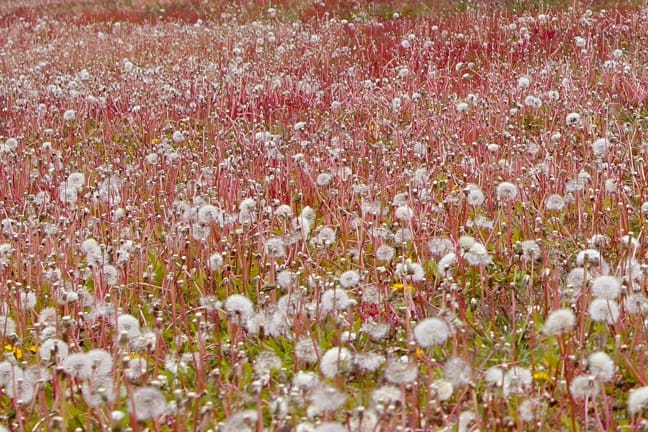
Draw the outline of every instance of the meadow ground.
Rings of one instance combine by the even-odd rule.
[[[0,349],[0,430],[163,431],[390,431],[395,430],[648,431],[648,181],[648,107],[648,7],[642,2],[390,1],[308,0],[187,2],[31,0],[0,3]]]

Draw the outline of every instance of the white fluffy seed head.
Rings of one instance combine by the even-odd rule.
[[[451,335],[451,331],[448,325],[444,320],[436,318],[428,318],[419,322],[414,329],[414,338],[421,347],[426,347],[445,344]]]
[[[616,366],[612,358],[604,352],[594,352],[588,358],[588,367],[590,374],[594,376],[603,382],[608,382],[613,379],[616,371]]]
[[[551,312],[544,323],[543,332],[548,335],[560,335],[568,332],[572,330],[576,323],[576,319],[575,315],[571,309],[565,309],[559,309]]]

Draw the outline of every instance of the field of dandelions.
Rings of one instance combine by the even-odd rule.
[[[639,4],[575,3],[523,8],[517,2],[293,1],[85,2],[32,0],[0,3],[0,81],[0,431],[239,431],[648,431],[648,135],[648,8]]]

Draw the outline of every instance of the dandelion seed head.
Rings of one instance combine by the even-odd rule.
[[[75,120],[76,118],[76,111],[72,109],[67,109],[63,114],[63,120],[67,122],[71,122]]]
[[[375,253],[376,257],[377,260],[381,262],[390,262],[393,258],[395,253],[395,249],[387,244],[383,244],[377,248]]]
[[[47,362],[51,361],[56,363],[60,363],[66,359],[68,355],[69,349],[68,344],[61,340],[52,338],[44,341],[41,345],[39,351],[40,358],[44,361]]]
[[[343,289],[337,288],[326,290],[322,295],[320,302],[320,313],[325,316],[335,311],[343,310],[350,306],[352,302],[347,293]]]
[[[620,295],[621,289],[621,283],[616,277],[612,276],[605,275],[601,275],[592,280],[591,286],[592,294],[594,297],[611,300],[615,300]]]
[[[614,378],[616,371],[616,365],[610,356],[603,352],[595,352],[588,357],[587,364],[589,373],[602,382],[609,382]]]
[[[266,256],[272,259],[278,259],[283,258],[286,254],[285,244],[282,238],[278,237],[271,237],[265,242],[264,247],[264,252]]]
[[[578,375],[572,379],[572,381],[569,387],[570,392],[574,398],[578,400],[585,399],[591,399],[597,396],[600,391],[600,384],[593,375]]]
[[[240,318],[241,322],[245,322],[249,318],[251,317],[254,312],[254,306],[251,300],[243,295],[237,294],[232,294],[225,300],[224,307],[229,314]]]
[[[548,335],[559,335],[570,332],[575,327],[576,321],[576,317],[572,310],[564,308],[552,311],[545,322],[543,328],[543,332]]]
[[[350,288],[357,285],[360,280],[360,275],[357,271],[353,270],[348,270],[341,274],[339,278],[340,284],[343,288]]]
[[[347,395],[331,387],[320,387],[313,391],[310,398],[312,403],[318,411],[333,411],[338,409],[347,401]]]
[[[301,339],[295,343],[294,350],[295,357],[299,360],[309,363],[316,363],[318,360],[319,352],[319,348],[313,340],[309,338]]]
[[[343,347],[334,347],[325,352],[320,361],[320,369],[323,375],[328,378],[332,378],[337,375],[349,371],[352,365],[353,356],[349,350]]]
[[[493,387],[501,387],[503,384],[504,372],[501,367],[496,366],[492,366],[486,370],[484,378],[487,384]]]
[[[646,410],[648,410],[648,386],[643,386],[630,391],[627,403],[629,413],[634,416],[640,414]]]
[[[505,372],[503,378],[503,385],[502,385],[504,396],[507,397],[517,394],[523,394],[531,388],[533,380],[531,371],[526,368],[515,366]]]
[[[591,144],[592,151],[595,157],[600,158],[605,157],[608,151],[611,146],[611,142],[605,138],[600,138],[596,140]]]
[[[393,358],[387,361],[387,365],[384,372],[386,381],[396,385],[405,385],[414,382],[418,376],[418,369],[415,363],[410,363],[407,357],[402,358]]]
[[[120,314],[117,319],[117,332],[121,334],[124,331],[129,341],[140,335],[141,333],[139,320],[132,315],[128,314]]]
[[[442,401],[446,401],[450,399],[454,391],[454,387],[450,381],[443,379],[438,379],[431,384],[430,389],[431,393],[436,400]]]
[[[134,390],[129,405],[129,411],[138,421],[143,422],[156,419],[160,417],[165,413],[167,406],[163,393],[155,387],[142,387]]]
[[[499,183],[496,189],[496,195],[499,201],[511,201],[515,200],[518,196],[518,188],[514,183],[504,181],[504,182]]]
[[[609,324],[614,324],[619,318],[620,312],[618,304],[613,300],[609,300],[602,298],[596,298],[590,304],[588,310],[590,317],[593,321],[601,322],[605,322]]]
[[[419,322],[414,329],[414,338],[421,347],[428,347],[436,345],[441,345],[445,344],[451,335],[451,331],[448,325],[444,320],[437,318],[428,318]]]
[[[457,388],[470,384],[472,381],[472,370],[469,364],[465,360],[455,357],[447,361],[444,367],[445,380],[446,379],[451,382],[454,387]]]

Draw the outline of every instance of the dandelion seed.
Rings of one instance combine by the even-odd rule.
[[[251,432],[255,430],[258,419],[258,414],[256,410],[252,409],[247,409],[236,412],[226,419],[221,430],[223,432]]]
[[[517,394],[522,394],[530,389],[532,385],[533,379],[531,372],[527,369],[519,366],[515,366],[508,370],[507,370],[503,377],[503,383],[502,387],[504,396],[507,397]]]
[[[268,373],[273,370],[279,370],[282,366],[282,361],[274,352],[270,351],[261,351],[257,356],[254,362],[254,369],[256,373],[261,375]]]
[[[309,338],[299,340],[294,347],[294,353],[296,358],[301,361],[309,363],[317,363],[319,356],[319,349],[317,345],[313,340]]]
[[[465,189],[467,189],[466,200],[468,204],[474,207],[480,206],[484,203],[485,199],[485,195],[479,187],[475,185],[470,185]]]
[[[283,239],[279,237],[271,237],[265,242],[264,247],[264,252],[266,256],[272,259],[280,259],[286,255],[285,245]]]
[[[102,275],[104,283],[108,286],[113,286],[118,282],[119,278],[119,274],[118,269],[113,266],[108,264],[103,266],[102,271]]]
[[[449,253],[454,251],[454,246],[452,242],[449,238],[441,237],[436,237],[429,240],[427,244],[428,249],[433,255],[438,256],[442,256]]]
[[[339,374],[343,374],[351,369],[353,356],[348,349],[341,347],[335,347],[328,350],[320,359],[320,369],[323,375],[328,378],[332,378]]]
[[[484,378],[487,384],[493,387],[500,387],[503,385],[504,373],[501,367],[493,366],[486,370],[485,376]]]
[[[573,113],[569,113],[566,117],[566,124],[571,127],[580,125],[581,123],[581,117],[579,113],[571,112]]]
[[[395,269],[395,275],[399,278],[406,281],[412,281],[416,282],[425,280],[425,273],[423,267],[419,263],[415,263],[408,259],[403,263],[398,263]]]
[[[372,320],[368,320],[363,323],[360,331],[368,335],[374,340],[378,341],[384,339],[388,334],[390,330],[390,324],[388,323],[376,322]]]
[[[599,298],[592,300],[588,309],[590,317],[593,321],[602,322],[606,322],[609,324],[614,324],[619,318],[620,313],[618,304],[613,300],[609,300],[602,298]]]
[[[335,230],[329,227],[322,227],[317,230],[317,236],[310,242],[315,245],[324,247],[328,247],[335,244],[337,235]]]
[[[67,187],[80,191],[84,187],[85,183],[85,175],[80,172],[75,172],[68,175],[66,182]]]
[[[290,219],[293,215],[293,211],[292,208],[288,205],[287,204],[283,204],[276,208],[274,215],[280,218]]]
[[[527,95],[524,101],[524,105],[534,108],[538,108],[542,107],[542,101],[543,100],[538,97],[531,95]]]
[[[413,240],[413,235],[410,229],[408,228],[398,228],[394,234],[394,242],[397,243],[405,243]]]
[[[63,361],[61,365],[64,372],[69,376],[80,380],[84,380],[90,377],[91,370],[90,369],[90,365],[84,353],[72,353]]]
[[[16,334],[16,325],[15,321],[11,318],[6,316],[0,316],[0,337],[6,337],[11,336]]]
[[[90,407],[96,408],[113,404],[116,398],[112,377],[103,377],[85,381],[81,384],[81,392],[85,403]]]
[[[453,252],[447,254],[442,258],[441,258],[437,264],[437,268],[441,276],[446,276],[449,270],[453,268],[455,263],[457,260],[457,255]]]
[[[436,345],[442,345],[446,343],[451,334],[451,330],[445,321],[437,318],[428,318],[419,322],[414,329],[414,337],[420,346],[425,348]]]
[[[128,380],[133,381],[139,380],[146,372],[148,368],[148,363],[146,359],[140,356],[135,356],[128,359],[127,366],[124,371],[124,375]]]
[[[354,270],[348,270],[341,274],[339,278],[340,285],[345,288],[349,288],[354,286],[358,284],[360,280],[360,276],[358,272]]]
[[[348,432],[348,429],[339,422],[324,422],[319,424],[314,428],[314,432]]]
[[[498,200],[503,201],[512,201],[516,199],[518,195],[518,189],[516,185],[510,182],[505,181],[498,184],[496,189],[496,193]]]
[[[141,334],[139,320],[132,315],[128,314],[121,314],[117,319],[117,333],[120,334],[124,333],[129,341],[133,339]]]
[[[640,293],[634,293],[627,296],[624,303],[626,312],[630,314],[641,314],[648,313],[648,297]]]
[[[469,106],[470,105],[466,102],[462,102],[464,101],[457,103],[455,106],[456,111],[459,112],[464,112],[468,110]]]
[[[567,333],[575,327],[576,321],[575,315],[571,309],[557,309],[559,310],[552,311],[547,318],[543,327],[543,332],[548,335],[559,335]]]
[[[580,375],[573,378],[569,388],[570,392],[575,399],[592,399],[597,396],[600,391],[600,385],[594,376],[590,375]]]
[[[595,249],[587,249],[578,253],[576,259],[576,263],[579,267],[583,267],[586,262],[591,265],[599,265],[602,259],[601,255],[599,251]]]
[[[0,153],[11,153],[15,151],[17,149],[18,145],[18,140],[15,138],[8,138],[5,142],[4,144],[0,145]]]
[[[604,158],[611,145],[610,141],[605,138],[599,138],[593,142],[591,146],[593,153],[597,158]]]
[[[222,255],[219,253],[214,253],[208,258],[207,263],[207,265],[208,269],[214,272],[218,271],[222,268],[224,260],[223,259]]]
[[[463,359],[456,357],[447,361],[444,367],[445,378],[452,383],[455,388],[459,388],[472,382],[472,373],[470,365]]]
[[[562,196],[558,194],[549,195],[545,201],[545,208],[550,211],[561,211],[565,206],[565,202]]]
[[[534,421],[536,416],[536,412],[538,409],[538,404],[535,400],[525,399],[518,407],[518,413],[520,418],[523,422],[530,423]]]
[[[113,361],[113,357],[108,351],[101,349],[93,349],[84,354],[88,363],[91,375],[95,379],[102,377],[108,377],[112,373]]]
[[[595,297],[610,300],[614,300],[620,295],[621,289],[621,283],[616,277],[612,276],[603,275],[597,277],[593,280],[591,285],[592,295]]]
[[[324,317],[334,311],[343,310],[353,303],[349,298],[347,293],[343,289],[337,288],[326,290],[322,295],[320,302],[320,312]]]
[[[431,393],[436,400],[442,401],[446,401],[450,399],[454,391],[454,388],[451,382],[443,379],[440,379],[433,382],[430,388]]]
[[[402,392],[400,388],[392,385],[384,385],[373,390],[371,399],[373,404],[376,405],[380,404],[385,406],[390,404],[399,402],[402,397]]]
[[[418,375],[418,369],[416,364],[410,363],[407,357],[401,358],[394,358],[387,362],[387,365],[384,372],[385,374],[385,379],[389,382],[396,385],[402,385],[409,384],[415,381]]]
[[[589,373],[598,379],[602,382],[609,382],[614,378],[616,370],[616,365],[610,356],[603,352],[596,352],[589,355],[587,363]]]
[[[33,400],[35,393],[35,382],[29,375],[25,374],[23,370],[18,368],[14,368],[12,379],[4,388],[6,395],[11,399],[22,404],[28,404]]]
[[[524,76],[520,76],[518,79],[517,85],[519,89],[524,89],[529,87],[531,83],[531,78],[525,75]]]
[[[374,372],[378,370],[385,362],[385,356],[375,353],[370,352],[368,353],[359,353],[355,355],[354,360],[354,364],[359,370],[369,372]]]
[[[254,306],[251,300],[244,296],[239,294],[232,294],[225,300],[224,307],[227,312],[231,315],[239,318],[240,322],[244,322],[251,317],[254,312]]]
[[[377,260],[381,262],[390,262],[393,258],[395,253],[395,249],[389,245],[383,244],[377,248],[375,253],[376,257]]]
[[[541,250],[538,244],[533,240],[528,240],[520,242],[521,252],[521,257],[522,261],[528,262],[533,261],[538,261],[541,257]]]
[[[37,301],[36,296],[33,292],[29,292],[21,291],[20,294],[20,306],[21,310],[25,311],[29,310],[33,310],[35,306]]]
[[[648,386],[643,386],[630,391],[627,403],[629,413],[633,416],[639,414],[648,409]]]
[[[172,137],[173,142],[177,144],[184,142],[186,138],[185,137],[184,133],[181,131],[177,130],[173,132]]]
[[[41,345],[39,351],[40,358],[44,361],[47,362],[51,361],[57,363],[61,363],[67,358],[69,350],[68,344],[58,339],[46,339]]]
[[[197,214],[197,218],[200,223],[209,225],[210,224],[215,223],[223,227],[225,221],[223,211],[217,207],[209,204],[206,204],[201,206],[198,210]]]
[[[475,242],[463,255],[463,259],[470,265],[475,266],[486,266],[492,263],[492,258],[488,252],[485,246],[480,243]]]
[[[395,217],[400,220],[407,220],[411,219],[414,215],[414,210],[410,207],[406,205],[402,205],[402,206],[397,207],[395,211]]]
[[[320,381],[318,377],[315,373],[300,370],[293,376],[292,383],[292,387],[300,390],[301,391],[307,392],[317,387]]]
[[[332,177],[329,173],[322,173],[317,176],[316,182],[318,186],[322,187],[327,186],[331,183]]]
[[[322,387],[324,388],[315,389],[311,395],[311,401],[318,411],[334,411],[341,407],[347,401],[347,396],[343,393],[331,387]]]
[[[71,122],[75,120],[76,118],[76,111],[71,109],[67,109],[63,114],[63,120],[67,122]]]
[[[161,391],[153,387],[143,387],[135,389],[129,404],[129,412],[134,415],[137,421],[141,422],[145,422],[150,420],[154,420],[160,417],[165,413],[167,406],[164,396]]]

